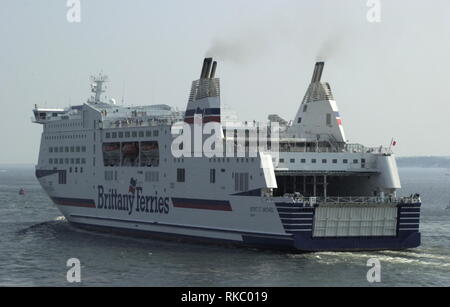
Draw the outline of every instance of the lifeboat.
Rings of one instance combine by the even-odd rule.
[[[125,154],[138,154],[139,150],[137,145],[134,143],[129,143],[127,144],[123,144],[122,148],[122,152]]]
[[[142,143],[141,148],[142,151],[148,152],[150,151],[154,151],[158,150],[158,144],[156,143]]]
[[[103,151],[105,152],[109,152],[118,151],[120,149],[120,145],[118,144],[104,144],[103,147]]]

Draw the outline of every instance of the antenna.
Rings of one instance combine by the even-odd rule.
[[[123,107],[124,104],[125,89],[125,81],[123,81],[122,96],[121,103]]]

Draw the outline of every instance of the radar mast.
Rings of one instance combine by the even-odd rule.
[[[95,94],[95,96],[91,97],[89,100],[90,103],[92,103],[96,104],[101,103],[101,94],[105,92],[106,86],[104,86],[104,83],[108,82],[109,80],[108,76],[104,75],[101,73],[97,76],[91,76],[90,81],[91,79],[91,92]]]

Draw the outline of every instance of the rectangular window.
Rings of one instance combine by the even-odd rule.
[[[147,131],[146,132],[146,137],[151,137],[152,135],[151,131],[149,130]]]
[[[326,159],[322,159],[322,163],[325,164],[327,163],[327,160]]]
[[[119,138],[123,138],[124,134],[123,132],[119,132],[118,134]]]
[[[235,184],[235,191],[241,192],[245,192],[249,190],[249,174],[247,173],[236,173],[234,174]]]
[[[112,138],[117,138],[117,132],[113,132],[112,134]]]
[[[105,181],[112,181],[114,177],[114,172],[112,171],[105,171],[105,178],[104,176]]]
[[[53,148],[51,146],[49,149],[50,154],[51,153],[53,152]]]
[[[131,134],[129,133],[131,132],[125,132],[125,137],[128,138],[129,138]]]
[[[298,124],[301,124],[302,120],[302,118],[299,118],[298,120]]]
[[[135,138],[137,137],[137,132],[135,131],[132,132],[132,137]]]
[[[82,146],[82,152],[86,152],[86,146]]]
[[[109,132],[107,132],[105,137],[108,139],[112,136],[111,135]]]
[[[290,163],[295,163],[295,159],[290,159]]]
[[[76,152],[80,152],[81,150],[80,146],[77,146],[76,148]]]
[[[303,109],[303,112],[307,112],[308,107],[306,104]]]
[[[358,164],[359,162],[359,160],[355,159],[353,161],[354,164]]]
[[[139,137],[144,137],[144,131],[139,131]]]
[[[177,182],[185,182],[185,169],[177,169]]]
[[[76,164],[80,164],[80,158],[76,158]]]
[[[158,130],[154,130],[153,132],[153,136],[156,137],[159,135],[159,131]]]
[[[316,159],[312,159],[312,161],[310,161],[314,164],[318,162],[317,161]]]
[[[63,185],[67,184],[67,175],[66,171],[59,171],[58,174],[58,183],[61,184],[65,184]]]
[[[326,116],[326,123],[329,127],[331,124],[331,114],[328,113]]]
[[[333,164],[337,164],[338,162],[338,160],[337,159],[333,159]]]
[[[301,163],[306,163],[306,159],[301,159]]]
[[[216,170],[214,169],[210,169],[210,183],[214,184],[215,182],[216,184]]]
[[[155,171],[146,171],[145,174],[145,181],[148,182],[158,182],[159,180],[159,172]]]
[[[65,147],[65,152],[68,153],[69,151],[69,147]]]
[[[346,159],[344,159],[343,162],[344,164],[348,164],[348,160]]]

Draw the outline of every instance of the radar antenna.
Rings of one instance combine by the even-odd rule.
[[[95,103],[96,104],[101,102],[101,94],[105,92],[106,86],[104,86],[104,83],[109,82],[109,78],[101,73],[97,76],[91,76],[90,81],[91,79],[91,92],[95,94],[95,97],[90,97],[92,98],[88,101],[91,103]]]

